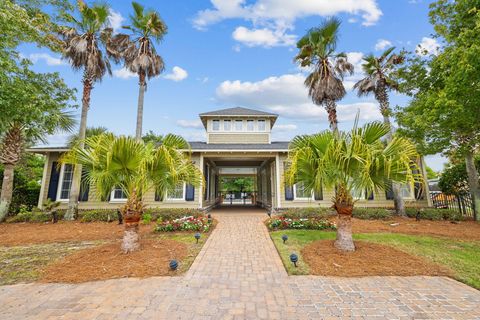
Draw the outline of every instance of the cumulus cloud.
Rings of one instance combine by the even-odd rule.
[[[391,41],[384,39],[379,39],[375,45],[375,50],[378,51],[384,50],[392,46],[392,45]]]
[[[327,117],[324,108],[313,104],[308,96],[308,92],[304,85],[305,75],[298,72],[298,74],[288,74],[275,77],[270,77],[257,82],[227,81],[222,82],[216,89],[216,95],[218,100],[230,105],[237,105],[254,108],[264,108],[279,114],[284,117],[295,119],[318,119],[326,121]],[[354,119],[358,110],[360,110],[360,120],[366,120],[381,119],[376,103],[366,102],[358,102],[360,103],[344,104],[338,104],[338,117],[340,121],[350,121]]]
[[[123,22],[125,19],[119,12],[112,10],[114,9],[109,9],[109,13],[108,18],[110,25],[114,31],[114,32],[118,32],[121,29]]]
[[[47,65],[52,66],[58,66],[67,65],[68,63],[60,58],[61,57],[56,57],[46,53],[33,53],[35,54],[30,54],[27,58],[33,62],[34,63],[36,63],[41,60],[45,62]]]
[[[182,68],[177,66],[174,66],[171,73],[165,75],[164,78],[167,79],[177,82],[181,81],[187,78],[188,76],[188,72]]]
[[[177,120],[176,124],[183,128],[190,128],[199,129],[203,128],[203,125],[201,121],[199,120],[186,120],[180,119],[182,120]]]
[[[124,67],[123,68],[115,70],[112,71],[114,77],[115,77],[126,80],[137,77],[137,74],[133,73]]]
[[[281,46],[287,46],[295,44],[296,36],[294,35],[286,34],[284,30],[271,30],[267,28],[255,29],[249,29],[245,27],[241,26],[236,28],[232,35],[233,39],[249,47],[260,46],[268,47]]]
[[[283,132],[293,131],[297,129],[297,125],[293,124],[277,124],[272,128],[276,131]]]
[[[419,43],[417,47],[416,52],[418,55],[428,55],[430,54],[437,55],[439,51],[440,45],[436,39],[427,37],[423,37],[421,42]]]

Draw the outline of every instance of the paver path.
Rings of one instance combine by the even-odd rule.
[[[348,278],[302,276],[288,277],[262,220],[266,217],[261,211],[251,210],[215,211],[213,214],[219,223],[187,274],[182,277],[161,277],[142,279],[125,279],[102,281],[76,285],[54,284],[26,284],[0,287],[0,319],[225,319],[328,319],[332,318],[389,319],[480,319],[480,292],[453,280],[441,277],[382,277]]]

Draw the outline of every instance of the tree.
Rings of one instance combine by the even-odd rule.
[[[145,143],[150,142],[152,142],[156,144],[160,144],[163,140],[163,136],[155,133],[151,130],[149,130],[142,138],[142,139]]]
[[[85,136],[87,138],[98,135],[104,134],[109,132],[107,128],[102,126],[98,126],[100,127],[87,127],[86,130]],[[78,133],[70,136],[67,141],[67,145],[70,149],[71,148],[75,145],[79,144],[79,140]]]
[[[81,0],[78,3],[79,20],[70,15],[65,15],[65,17],[70,23],[70,27],[63,27],[60,31],[60,35],[63,42],[63,56],[68,59],[74,70],[83,69],[83,81],[82,106],[80,123],[78,136],[80,148],[83,148],[84,140],[86,136],[87,116],[90,103],[91,92],[94,83],[101,80],[107,71],[111,74],[110,64],[103,51],[102,44],[106,45],[110,40],[113,30],[107,27],[108,19],[108,6],[103,4],[95,4],[90,7]],[[72,184],[69,197],[69,202],[67,211],[65,215],[65,219],[72,220],[78,210],[78,199],[80,190],[81,166],[75,166]]]
[[[21,159],[26,144],[43,141],[46,135],[61,131],[71,131],[75,123],[73,114],[64,110],[72,107],[70,103],[74,98],[75,90],[69,89],[57,73],[40,74],[29,70],[30,62],[23,60],[18,73],[10,73],[5,81],[0,82],[0,121],[0,161],[4,166],[2,189],[0,200],[0,222],[8,213],[13,194],[14,168]]]
[[[443,192],[450,195],[464,195],[470,193],[468,181],[468,176],[465,162],[456,162],[458,163],[453,163],[443,171],[440,177],[438,185]],[[477,169],[478,175],[480,175],[480,158],[478,155],[475,159],[475,165]]]
[[[235,192],[250,192],[254,191],[255,187],[254,186],[254,182],[255,182],[253,177],[236,178],[226,177],[222,177],[221,180],[221,187],[222,191]]]
[[[158,55],[154,46],[154,41],[159,42],[167,32],[167,27],[157,12],[152,10],[146,12],[143,6],[136,2],[131,2],[135,13],[130,16],[131,25],[123,27],[132,31],[132,36],[124,34],[119,34],[114,37],[108,48],[109,54],[117,61],[123,60],[126,68],[131,72],[138,74],[139,80],[139,91],[137,111],[136,136],[136,140],[142,140],[142,135],[143,111],[144,107],[144,96],[146,89],[146,78],[150,79],[159,75],[164,69],[164,63],[162,58]]]
[[[399,75],[403,81],[401,85],[402,91],[412,96],[412,102],[397,114],[397,120],[406,135],[424,140],[425,147],[430,153],[442,152],[448,155],[462,156],[466,164],[469,188],[475,207],[474,213],[475,219],[480,219],[480,187],[478,181],[478,172],[474,162],[474,155],[480,146],[480,115],[478,103],[480,99],[480,46],[478,42],[480,35],[480,1],[461,0],[453,2],[442,0],[431,4],[430,20],[433,24],[438,37],[444,40],[442,49],[437,55],[419,56],[409,59],[407,66],[399,71]]]
[[[364,62],[362,65],[363,70],[366,76],[362,79],[355,83],[354,87],[359,97],[366,96],[373,94],[379,103],[380,111],[383,117],[383,122],[391,128],[386,137],[388,142],[392,140],[393,136],[393,129],[390,121],[391,109],[389,103],[389,97],[387,92],[398,89],[398,83],[390,76],[397,66],[404,62],[404,57],[394,53],[395,48],[391,47],[383,52],[378,58],[371,54],[363,58]],[[405,212],[404,201],[401,195],[399,184],[393,184],[393,192],[395,209],[397,214],[405,216]]]
[[[305,84],[309,90],[309,95],[315,104],[324,106],[328,114],[328,118],[330,123],[330,127],[334,132],[338,131],[337,125],[336,102],[340,100],[347,94],[343,84],[343,78],[346,73],[353,74],[354,68],[352,64],[348,62],[346,53],[336,53],[336,49],[339,31],[340,21],[335,18],[328,19],[320,26],[312,29],[296,43],[299,52],[295,58],[295,61],[300,63],[300,67],[309,67],[313,69],[306,79]]]
[[[421,178],[414,173],[418,155],[413,144],[405,138],[395,137],[386,145],[380,140],[388,134],[390,127],[380,122],[372,122],[360,128],[355,124],[354,128],[348,133],[341,132],[337,134],[327,131],[312,135],[298,136],[294,138],[291,144],[289,155],[290,166],[286,173],[287,182],[291,184],[301,182],[307,190],[314,192],[322,190],[322,186],[336,189],[336,196],[332,199],[333,205],[338,214],[337,233],[335,247],[343,251],[354,251],[355,247],[352,239],[351,216],[355,201],[352,195],[361,192],[371,193],[388,189],[390,181],[402,183],[411,183]]]
[[[154,190],[159,194],[163,195],[180,183],[187,183],[199,186],[202,180],[202,175],[200,171],[191,161],[190,154],[183,151],[189,149],[188,143],[181,137],[169,134],[164,137],[159,146],[151,142],[147,143],[128,137],[116,137],[112,134],[98,135],[85,139],[85,149],[77,145],[62,157],[61,162],[77,165],[81,165],[84,171],[86,182],[94,186],[101,199],[106,199],[113,189],[120,188],[127,196],[127,202],[121,210],[125,220],[125,230],[122,245],[122,250],[127,253],[137,250],[139,246],[138,224],[144,209],[142,197],[147,191]]]

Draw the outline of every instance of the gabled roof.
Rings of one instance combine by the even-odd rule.
[[[272,128],[279,114],[270,113],[258,110],[251,109],[240,107],[233,107],[235,108],[230,108],[213,111],[199,114],[199,116],[205,128],[207,128],[207,118],[212,117],[265,117],[271,119],[271,126]]]

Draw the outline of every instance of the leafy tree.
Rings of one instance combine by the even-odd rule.
[[[414,172],[418,155],[413,144],[405,138],[395,137],[386,145],[380,140],[388,134],[390,127],[380,122],[372,122],[360,128],[356,124],[350,132],[337,134],[327,131],[312,135],[298,136],[293,139],[289,155],[290,166],[286,173],[287,182],[292,184],[301,182],[307,190],[314,192],[322,190],[322,186],[329,188],[336,188],[336,194],[332,200],[333,206],[338,213],[337,234],[335,245],[338,249],[345,251],[354,251],[355,247],[352,238],[351,216],[355,201],[352,195],[359,190],[369,193],[387,190],[390,181],[401,183],[408,183],[421,179]]]
[[[395,71],[396,67],[404,62],[404,56],[393,53],[396,48],[392,47],[384,51],[378,58],[371,54],[363,58],[364,62],[362,65],[363,70],[366,76],[355,84],[354,87],[359,97],[373,94],[379,103],[380,111],[384,120],[383,122],[391,128],[386,137],[387,141],[391,141],[393,136],[393,129],[390,122],[391,108],[390,108],[388,92],[394,90],[398,90],[398,84],[391,75]],[[394,182],[393,187],[394,202],[396,213],[405,217],[405,212],[404,201],[401,195],[400,186]]]
[[[86,136],[87,118],[88,111],[90,104],[91,91],[94,83],[101,80],[106,72],[111,73],[110,64],[108,59],[104,54],[102,45],[106,45],[110,41],[113,30],[107,26],[109,10],[108,6],[104,4],[95,4],[89,7],[84,1],[78,0],[78,11],[79,17],[75,18],[71,15],[65,14],[64,18],[70,23],[70,27],[62,27],[60,31],[61,39],[63,43],[63,56],[68,59],[73,69],[78,70],[83,69],[83,78],[82,109],[78,136],[79,138],[79,147],[83,149],[84,141]],[[68,209],[65,215],[65,219],[72,220],[78,210],[78,200],[80,188],[81,166],[76,166],[74,170],[74,174],[69,197]]]
[[[182,137],[174,135],[166,135],[158,146],[151,142],[145,143],[129,137],[116,137],[111,134],[98,135],[85,139],[85,149],[77,145],[61,159],[61,162],[81,165],[85,172],[86,182],[93,185],[100,198],[106,199],[114,188],[121,188],[128,198],[126,203],[122,210],[125,222],[125,231],[121,249],[126,253],[137,250],[139,246],[138,224],[144,209],[142,197],[146,192],[153,189],[160,195],[165,195],[167,191],[172,189],[177,185],[184,182],[198,186],[202,180],[202,175],[200,171],[192,162],[189,154],[181,150],[189,149],[189,145]]]
[[[161,135],[156,134],[151,130],[147,132],[142,138],[145,143],[149,142],[153,142],[155,144],[160,144],[163,140],[163,136]]]
[[[221,180],[222,191],[239,192],[250,192],[254,191],[254,178],[250,177],[240,178],[235,178],[223,177]]]
[[[158,55],[154,46],[154,41],[159,42],[167,32],[167,27],[157,12],[152,10],[146,12],[143,6],[136,2],[131,2],[135,13],[129,17],[131,25],[124,27],[132,32],[132,35],[120,34],[115,36],[109,45],[109,53],[118,61],[123,60],[126,68],[139,76],[139,89],[136,130],[136,139],[141,141],[142,137],[143,110],[144,108],[144,96],[146,89],[146,80],[159,75],[164,69],[164,63],[162,58]]]
[[[412,96],[412,100],[409,106],[401,110],[397,115],[398,122],[402,127],[402,133],[407,135],[422,143],[425,150],[429,153],[442,152],[450,156],[455,155],[463,157],[466,163],[469,187],[475,206],[475,218],[480,219],[480,189],[477,170],[474,161],[474,153],[480,146],[480,114],[478,104],[480,100],[480,45],[478,41],[480,34],[480,2],[468,0],[450,1],[440,0],[431,5],[430,19],[433,24],[438,37],[442,39],[444,43],[441,52],[437,55],[411,57],[407,66],[399,71],[399,75],[402,79],[402,91]]]
[[[314,103],[318,105],[323,105],[327,111],[331,129],[335,132],[338,131],[337,124],[336,102],[340,100],[347,94],[342,81],[345,74],[353,74],[354,68],[352,64],[348,62],[346,53],[336,53],[336,49],[340,24],[340,20],[333,18],[327,20],[317,28],[313,28],[303,37],[297,43],[298,53],[294,60],[300,63],[301,67],[309,67],[313,69],[306,79],[305,84],[309,90],[309,95]]]
[[[450,195],[462,195],[466,194],[470,192],[469,188],[467,171],[465,162],[460,162],[452,164],[443,171],[440,177],[438,185],[443,192]],[[475,165],[477,169],[479,176],[480,174],[480,158],[478,155],[475,160]]]
[[[86,138],[87,138],[98,135],[104,134],[109,132],[107,128],[102,126],[98,126],[100,127],[87,127],[86,130],[86,134],[85,132]],[[78,134],[73,134],[68,138],[67,142],[67,146],[70,147],[70,148],[79,143],[79,139]]]
[[[0,161],[4,166],[2,189],[0,200],[0,222],[8,212],[13,194],[14,170],[21,158],[26,145],[32,143],[43,141],[46,135],[61,131],[70,131],[76,123],[71,112],[64,111],[72,107],[71,102],[74,98],[75,90],[69,89],[57,73],[40,74],[29,70],[29,63],[24,60],[21,65],[19,73],[10,73],[5,81],[0,82],[0,121]]]
[[[426,165],[426,169],[425,167],[427,174],[427,179],[433,179],[438,178],[439,175],[438,172],[436,172],[431,168],[427,166]]]

